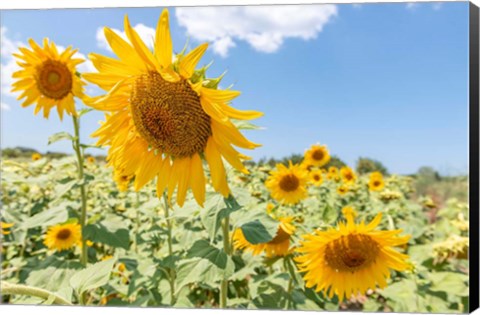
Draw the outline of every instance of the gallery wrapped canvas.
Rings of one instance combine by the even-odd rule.
[[[20,10],[1,10],[1,154],[1,304],[56,305],[106,307],[244,309],[434,313],[468,313],[478,307],[478,7],[468,2],[432,2],[424,3],[387,3],[256,5]]]

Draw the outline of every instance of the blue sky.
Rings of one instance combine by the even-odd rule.
[[[222,87],[233,85],[243,94],[232,103],[236,108],[261,110],[266,115],[255,121],[264,130],[247,132],[248,137],[264,146],[249,153],[256,159],[273,156],[281,157],[294,153],[301,153],[312,144],[319,142],[328,146],[331,152],[353,166],[359,156],[375,158],[383,162],[392,173],[410,173],[427,164],[447,174],[466,173],[468,168],[468,3],[448,3],[396,4],[377,4],[289,7],[277,10],[273,7],[244,7],[224,11],[220,8],[171,10],[170,21],[175,51],[181,51],[188,36],[190,49],[205,40],[212,44],[200,64],[215,60],[209,71],[210,76],[217,76],[228,69]],[[162,8],[122,9],[32,10],[1,11],[2,40],[2,120],[1,130],[2,147],[25,146],[41,150],[72,152],[67,142],[47,146],[48,136],[56,132],[73,130],[71,119],[67,116],[62,123],[54,114],[49,120],[33,115],[33,107],[21,108],[7,88],[9,71],[14,68],[10,53],[30,37],[38,41],[47,36],[62,46],[74,45],[85,55],[94,52],[111,55],[98,32],[104,25],[123,31],[123,16],[128,13],[131,23],[145,39],[150,38]],[[104,116],[96,111],[82,118],[82,137],[84,143],[94,143],[90,136]],[[85,63],[80,71],[88,71],[92,67]],[[88,93],[97,94],[97,89],[89,86]]]

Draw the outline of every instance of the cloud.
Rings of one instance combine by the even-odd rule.
[[[240,7],[201,7],[197,8],[187,7],[176,9],[176,15],[179,25],[185,27],[188,35],[199,41],[208,41],[212,43],[213,51],[221,56],[226,57],[230,49],[236,46],[236,41],[245,41],[256,50],[265,53],[273,53],[279,49],[287,38],[297,38],[308,40],[316,38],[323,28],[337,13],[337,7],[333,5],[302,5],[300,6],[264,6],[254,7],[248,6]]]
[[[406,8],[409,10],[415,10],[419,5],[419,3],[411,2],[410,2],[406,4]]]
[[[133,27],[143,41],[148,47],[152,49],[153,47],[155,35],[155,29],[147,26],[143,24],[139,23]],[[104,34],[104,28],[102,27],[97,29],[96,36],[97,43],[98,47],[111,51],[111,49],[106,40]],[[112,28],[111,30],[113,31],[124,39],[128,41],[125,32],[117,29]]]
[[[434,10],[438,11],[439,10],[442,8],[443,4],[442,2],[436,2],[432,4]]]
[[[6,111],[10,110],[10,106],[6,103],[2,102],[0,104],[0,109]]]

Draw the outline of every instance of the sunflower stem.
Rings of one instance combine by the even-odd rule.
[[[169,209],[169,204],[167,196],[165,192],[163,196],[164,200],[164,210],[167,227],[167,239],[168,245],[169,257],[173,257],[172,234],[172,226],[170,218]],[[170,303],[172,306],[176,303],[175,290],[175,282],[176,276],[175,269],[173,268],[169,268],[169,274],[170,292],[171,296]]]
[[[23,295],[36,297],[41,298],[48,301],[51,300],[53,304],[66,305],[72,305],[71,302],[59,296],[52,292],[42,289],[34,287],[18,284],[14,284],[4,281],[2,281],[0,285],[0,292],[4,295]]]
[[[229,220],[229,215],[227,215],[224,219],[222,223],[223,239],[223,244],[225,253],[230,257],[232,253],[231,252],[231,248],[229,234],[229,225],[230,227]],[[224,308],[223,309],[227,308],[227,303],[228,283],[228,279],[223,279],[221,283],[220,298],[220,308]]]
[[[86,266],[88,262],[86,240],[84,236],[84,230],[86,223],[86,216],[87,218],[86,210],[87,206],[86,201],[86,192],[84,180],[84,158],[83,153],[81,149],[80,142],[80,123],[78,118],[74,114],[72,116],[74,127],[75,136],[73,142],[73,148],[76,154],[77,159],[78,173],[78,178],[80,181],[81,205],[80,222],[82,231],[81,248],[81,256],[80,260],[82,265]]]

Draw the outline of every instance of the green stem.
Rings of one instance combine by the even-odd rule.
[[[224,219],[222,223],[223,239],[223,244],[225,253],[229,256],[231,256],[231,248],[229,234],[229,216],[227,215]],[[221,283],[220,298],[220,308],[224,308],[223,309],[227,308],[227,303],[228,283],[228,279],[223,279]]]
[[[81,201],[81,208],[80,223],[82,231],[81,261],[82,265],[86,266],[88,262],[86,239],[84,238],[83,231],[86,224],[86,216],[87,218],[86,210],[87,206],[86,201],[86,192],[84,180],[84,160],[83,153],[80,146],[80,130],[79,119],[75,116],[72,115],[74,127],[75,137],[72,144],[76,154],[78,165],[78,179],[82,182],[80,183]]]
[[[72,303],[65,299],[49,291],[42,289],[34,287],[19,284],[15,284],[9,283],[5,281],[0,282],[0,292],[4,295],[23,295],[37,297],[46,300],[53,298],[53,304],[66,305],[72,305]]]
[[[165,192],[163,196],[164,198],[164,211],[166,220],[167,228],[167,239],[168,245],[169,257],[173,257],[172,233],[172,224],[170,219],[169,208],[169,204],[167,196]],[[169,268],[169,278],[171,298],[170,303],[172,306],[176,303],[175,290],[175,282],[176,276],[175,269],[173,268]]]

